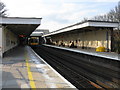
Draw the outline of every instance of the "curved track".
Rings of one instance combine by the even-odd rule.
[[[113,62],[113,65],[110,64],[112,63],[106,63],[107,59],[106,61],[102,60],[102,58],[87,55],[79,54],[81,53],[76,53],[65,50],[63,50],[55,48],[43,46],[38,46],[40,47],[33,48],[43,59],[53,67],[69,81],[78,88],[118,88],[120,85],[119,81],[120,79],[119,75],[120,73],[120,66],[119,68],[120,62],[111,60],[109,60],[109,62]],[[101,63],[100,61],[101,59]]]

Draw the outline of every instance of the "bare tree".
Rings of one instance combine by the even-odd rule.
[[[118,6],[115,7],[115,15],[116,15],[115,17],[119,23],[120,21],[120,0],[118,3]]]
[[[7,15],[6,12],[7,10],[5,8],[5,4],[1,2],[0,3],[0,17],[5,17]]]
[[[99,15],[92,18],[92,20],[106,21],[117,22],[118,22],[118,28],[116,31],[115,29],[113,33],[114,35],[113,39],[114,37],[114,43],[115,41],[114,46],[114,51],[117,51],[115,52],[120,53],[120,1],[119,1],[117,6],[115,6],[115,8],[111,10],[107,13],[103,15]]]
[[[116,49],[119,54],[120,54],[120,2],[119,0],[118,6],[115,7],[115,11],[116,15],[115,13],[115,18],[118,22],[118,33],[116,37],[117,39],[116,38],[117,42],[117,49]]]
[[[115,8],[109,11],[107,14],[101,15],[96,16],[91,19],[93,20],[106,21],[120,22],[120,1],[119,1],[117,6],[115,6]]]

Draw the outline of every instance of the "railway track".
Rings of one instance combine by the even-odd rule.
[[[118,62],[113,63],[112,69],[109,64],[103,63],[102,59],[101,58],[102,65],[100,65],[100,63],[98,59],[97,60],[93,60],[94,58],[92,59],[91,56],[89,56],[81,55],[83,56],[82,58],[80,54],[68,51],[55,48],[43,46],[41,46],[39,47],[33,48],[36,52],[37,53],[48,63],[54,68],[61,74],[69,81],[78,88],[104,88],[102,89],[109,88],[119,88],[119,79],[120,79],[119,75],[120,71],[119,73],[120,68]]]

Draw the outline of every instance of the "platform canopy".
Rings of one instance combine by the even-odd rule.
[[[22,35],[29,36],[41,23],[41,19],[43,18],[28,18],[14,17],[0,17],[1,21],[0,19],[0,24],[6,28],[10,30],[17,35]]]
[[[52,32],[48,34],[44,35],[45,36],[55,35],[56,34],[63,33],[71,31],[75,31],[75,30],[83,32],[84,31],[88,29],[99,28],[118,28],[119,24],[118,26],[118,22],[114,22],[104,21],[98,21],[92,20],[88,20],[88,21],[77,23],[73,25],[68,26],[60,29]]]
[[[37,29],[33,32],[32,33],[30,36],[41,36],[49,33],[49,30],[47,29]]]

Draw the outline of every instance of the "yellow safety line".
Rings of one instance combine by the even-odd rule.
[[[36,88],[35,83],[33,79],[32,72],[31,72],[29,63],[27,53],[25,53],[26,57],[26,64],[27,68],[28,76],[30,82],[30,86],[32,90],[36,90]]]

